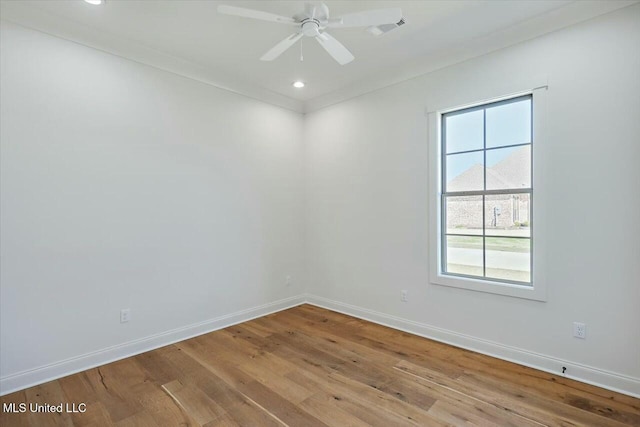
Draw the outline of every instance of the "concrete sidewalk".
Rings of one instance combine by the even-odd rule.
[[[488,268],[495,268],[508,270],[525,271],[529,271],[530,267],[530,253],[486,250],[486,262]],[[447,262],[450,263],[475,267],[482,267],[483,262],[481,249],[456,248],[448,248],[447,253]]]

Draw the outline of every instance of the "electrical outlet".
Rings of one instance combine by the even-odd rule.
[[[120,312],[120,322],[123,323],[129,322],[131,318],[131,310],[129,309],[122,309]]]
[[[408,291],[406,290],[402,290],[401,293],[401,301],[403,302],[407,302],[408,300]]]
[[[574,322],[573,325],[573,336],[577,338],[584,339],[586,339],[586,323]]]
[[[291,286],[292,282],[291,276],[289,275],[288,274],[285,278],[285,284],[287,287]]]

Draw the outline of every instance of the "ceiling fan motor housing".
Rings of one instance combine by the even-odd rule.
[[[308,19],[303,21],[301,26],[302,32],[305,36],[310,37],[315,37],[319,35],[320,24],[318,20],[314,19]]]

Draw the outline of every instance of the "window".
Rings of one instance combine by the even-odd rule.
[[[483,103],[429,113],[432,178],[431,270],[431,283],[539,300],[545,299],[541,256],[537,254],[543,246],[538,228],[539,224],[538,187],[543,182],[537,173],[536,153],[541,135],[542,98],[541,88],[527,93]]]
[[[444,274],[483,278],[523,285],[531,285],[531,228],[533,224],[530,217],[532,194],[531,152],[532,142],[532,95],[527,95],[506,100],[450,112],[441,116],[442,169],[443,173],[441,196],[442,228],[442,245],[441,270]]]

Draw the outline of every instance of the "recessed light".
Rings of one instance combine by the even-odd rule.
[[[293,84],[294,87],[297,88],[303,88],[305,85],[305,83],[301,81],[295,81]]]
[[[93,5],[101,5],[105,3],[105,0],[83,0],[87,3]]]

